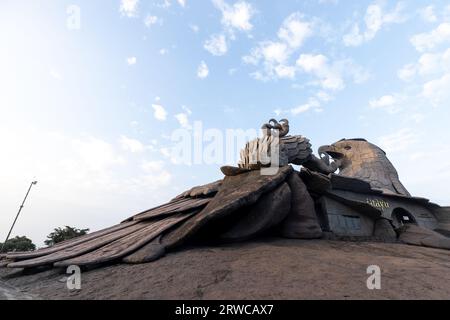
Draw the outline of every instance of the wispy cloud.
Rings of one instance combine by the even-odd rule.
[[[283,22],[278,31],[276,40],[263,40],[255,47],[251,49],[250,54],[243,57],[242,59],[245,64],[257,66],[261,64],[263,68],[251,74],[256,79],[265,81],[278,78],[287,78],[292,79],[295,77],[296,67],[289,61],[292,55],[303,45],[307,38],[313,36],[314,22],[308,21],[300,12],[295,12],[288,16]]]
[[[165,121],[167,118],[168,113],[164,107],[162,105],[158,104],[152,104],[152,107],[154,111],[154,118],[160,121]]]
[[[434,29],[429,32],[420,33],[413,36],[410,40],[416,49],[421,52],[434,49],[440,45],[446,43],[450,43],[450,22],[442,22],[438,27]]]
[[[201,79],[204,79],[208,77],[209,73],[209,69],[207,65],[204,61],[201,61],[201,62],[197,69],[197,77]]]
[[[244,31],[249,31],[254,27],[250,21],[255,12],[251,4],[245,1],[239,1],[232,5],[229,4],[223,0],[213,0],[213,4],[222,12],[222,18],[221,23],[227,28],[232,31],[234,29]]]
[[[427,6],[418,11],[421,17],[424,21],[432,23],[438,21],[438,20],[437,16],[435,12],[435,7],[432,5],[428,5],[430,6]]]
[[[129,17],[136,17],[138,12],[138,10],[139,0],[121,0],[120,6],[119,10],[122,15]]]
[[[163,22],[163,20],[157,16],[155,15],[148,14],[145,18],[144,21],[145,26],[148,28],[149,28],[154,25],[159,24],[160,26]]]
[[[418,138],[417,134],[413,130],[409,128],[404,128],[386,135],[380,137],[378,143],[383,150],[388,153],[393,153],[402,151],[408,149],[412,145],[417,142]]]
[[[131,66],[136,64],[137,62],[137,58],[134,56],[130,57],[129,56],[126,60],[127,64]]]
[[[122,149],[133,153],[140,153],[144,151],[145,147],[143,143],[138,140],[130,138],[126,136],[122,135],[119,140],[119,143]]]
[[[405,97],[395,94],[391,95],[384,95],[377,99],[373,99],[369,101],[369,106],[373,109],[380,109],[385,110],[389,113],[392,114],[397,113],[402,109],[402,105],[405,99]]]
[[[212,35],[209,39],[205,41],[204,46],[205,49],[213,55],[216,56],[221,56],[227,53],[228,48],[227,45],[226,38],[224,34],[215,34],[217,35]]]
[[[223,0],[212,0],[215,7],[222,12],[221,22],[223,29],[220,34],[213,34],[204,43],[204,48],[215,56],[221,56],[226,54],[228,50],[228,43],[231,41],[236,40],[236,31],[247,32],[251,31],[254,27],[250,21],[255,12],[253,6],[249,3],[245,1],[239,1],[232,5],[229,4]],[[191,27],[192,30],[197,33],[198,31],[198,26]]]
[[[373,39],[382,28],[391,24],[400,23],[405,22],[407,18],[403,13],[404,4],[400,1],[393,10],[386,12],[380,4],[375,3],[368,6],[365,14],[363,28],[359,22],[357,22],[352,25],[350,32],[343,36],[343,43],[347,46],[359,46]]]

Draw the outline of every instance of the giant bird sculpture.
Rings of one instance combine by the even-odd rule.
[[[30,268],[44,266],[64,267],[69,265],[94,266],[112,262],[139,263],[154,261],[168,252],[176,250],[187,244],[213,242],[243,241],[267,233],[276,234],[289,238],[312,239],[322,237],[323,233],[316,214],[314,201],[302,177],[290,164],[301,165],[325,180],[339,168],[339,175],[360,179],[383,191],[408,196],[408,192],[400,182],[396,171],[381,149],[362,139],[341,140],[331,145],[319,147],[319,158],[313,154],[309,140],[299,135],[289,136],[289,122],[272,120],[263,126],[263,136],[247,143],[241,153],[241,159],[237,167],[227,166],[221,168],[225,176],[222,180],[188,190],[167,203],[128,218],[118,225],[32,252],[14,252],[1,257],[0,266],[15,268]],[[271,175],[263,174],[262,170],[269,167],[275,169]]]

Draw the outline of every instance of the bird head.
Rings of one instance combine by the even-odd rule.
[[[336,142],[330,145],[321,146],[318,150],[320,156],[327,161],[329,159],[328,156],[331,156],[338,164],[341,169],[352,164],[352,160],[360,156],[361,152],[368,149],[373,150],[376,148],[383,151],[371,143],[364,139],[357,138],[355,139],[343,139]]]

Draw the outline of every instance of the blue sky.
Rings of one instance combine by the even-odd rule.
[[[290,118],[292,134],[307,135],[315,148],[345,138],[363,137],[381,146],[398,169],[402,181],[414,195],[422,196],[444,205],[450,203],[446,186],[450,176],[450,137],[448,130],[450,91],[450,6],[447,1],[355,1],[333,0],[285,1],[165,0],[83,1],[22,1],[0,0],[0,140],[2,155],[0,162],[0,236],[4,237],[30,181],[34,178],[39,180],[13,234],[27,235],[40,245],[52,228],[65,225],[96,229],[116,223],[130,215],[168,200],[185,189],[220,178],[219,166],[232,163],[223,157],[213,163],[177,161],[170,153],[173,133],[180,129],[193,134],[196,122],[206,130],[224,133],[228,129],[256,130],[271,117]]]

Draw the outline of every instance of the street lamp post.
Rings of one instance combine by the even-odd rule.
[[[7,241],[8,241],[12,231],[19,216],[24,206],[26,200],[29,194],[32,187],[32,186],[37,184],[37,181],[32,181],[30,185],[23,201],[16,216],[12,225],[6,238],[5,242],[4,242],[0,251],[2,253],[5,246]]]

